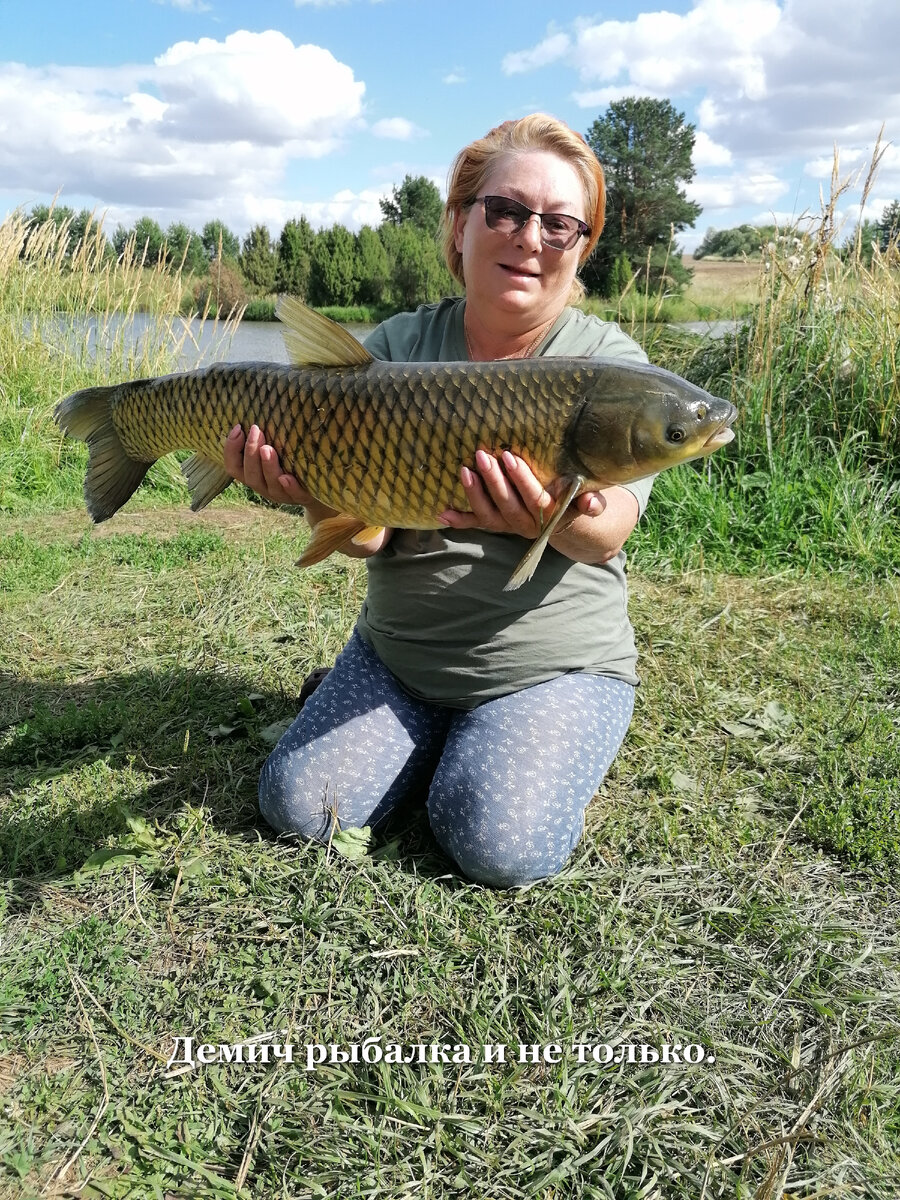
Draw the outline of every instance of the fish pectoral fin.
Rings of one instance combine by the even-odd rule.
[[[186,478],[191,498],[191,507],[194,512],[202,509],[234,481],[232,476],[226,472],[222,466],[199,453],[195,453],[183,462],[181,469]]]
[[[305,305],[297,298],[289,295],[281,297],[276,308],[276,315],[284,324],[283,337],[293,364],[300,366],[366,366],[375,360],[356,338],[340,325]]]
[[[504,591],[515,590],[532,578],[539,561],[551,537],[557,528],[562,517],[585,482],[585,478],[579,475],[569,480],[563,480],[569,485],[558,502],[547,524],[518,565],[505,586]]]
[[[320,520],[314,527],[310,541],[295,564],[301,568],[322,561],[347,542],[354,540],[356,536],[370,529],[365,521],[347,514],[341,514]]]
[[[369,525],[351,538],[352,543],[357,546],[361,545],[373,539],[381,534],[384,530],[384,526],[378,525]]]

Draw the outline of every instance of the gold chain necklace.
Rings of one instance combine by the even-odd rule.
[[[545,335],[547,329],[541,329],[535,339],[529,344],[524,353],[515,352],[512,354],[500,356],[492,361],[497,361],[509,359],[530,358],[537,347]],[[475,356],[472,347],[468,330],[464,321],[464,335],[468,356],[470,361],[478,361]]]

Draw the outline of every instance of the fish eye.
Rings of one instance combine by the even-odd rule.
[[[706,418],[708,414],[708,407],[704,404],[700,404],[696,410],[696,415],[699,420],[702,420]]]
[[[669,442],[675,443],[679,443],[684,440],[686,435],[685,430],[682,426],[676,424],[669,426],[666,432],[666,437]]]

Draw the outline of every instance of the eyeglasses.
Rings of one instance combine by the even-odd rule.
[[[488,228],[508,237],[519,232],[533,216],[539,217],[542,243],[555,250],[566,250],[572,248],[580,237],[589,237],[591,230],[586,223],[572,216],[556,213],[539,213],[512,199],[502,196],[487,195],[480,197],[475,197],[471,203],[481,202],[484,206],[485,221]]]

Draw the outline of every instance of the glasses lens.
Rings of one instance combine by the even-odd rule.
[[[508,237],[519,231],[533,214],[540,217],[542,242],[553,249],[565,250],[572,247],[586,227],[576,218],[562,214],[535,214],[525,206],[509,198],[497,196],[485,196],[483,199],[486,223],[489,228]]]
[[[494,196],[484,196],[485,221],[489,228],[498,232],[510,235],[521,229],[530,215],[530,211],[523,205],[513,200],[504,197]]]

